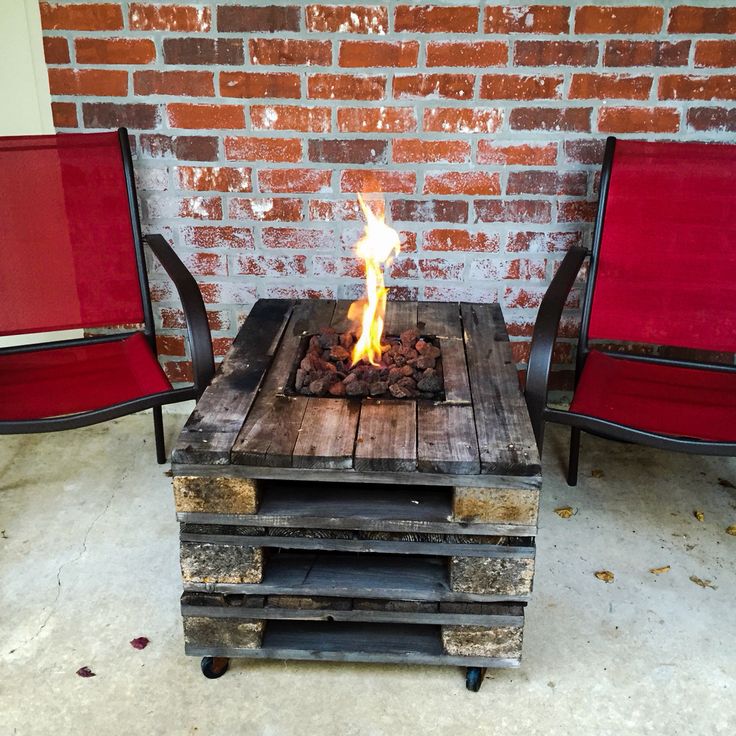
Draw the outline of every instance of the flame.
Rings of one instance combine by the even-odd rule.
[[[348,318],[360,324],[359,337],[352,351],[352,365],[364,360],[374,366],[379,365],[382,352],[382,340],[386,302],[388,290],[384,285],[383,266],[400,252],[400,241],[398,233],[392,228],[385,224],[383,210],[378,217],[366,204],[362,196],[358,194],[358,200],[366,222],[364,233],[355,246],[356,255],[365,261],[366,298],[352,303],[348,312]]]

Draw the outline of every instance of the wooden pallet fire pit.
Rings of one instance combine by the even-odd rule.
[[[245,657],[460,664],[468,667],[468,687],[479,688],[483,668],[519,665],[525,607],[532,589],[538,496],[541,485],[540,463],[498,305],[389,302],[385,333],[395,336],[413,328],[441,349],[442,400],[299,396],[293,382],[309,340],[328,324],[340,335],[346,331],[347,302],[263,300],[255,304],[228,357],[185,426],[172,457],[177,516],[181,523],[182,609],[187,654],[204,656],[203,669],[209,677],[223,672],[226,662],[211,657]]]

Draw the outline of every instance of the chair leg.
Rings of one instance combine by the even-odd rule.
[[[162,409],[160,406],[155,406],[153,410],[154,430],[156,450],[157,462],[160,464],[165,464],[167,460],[164,435],[164,431]]]
[[[567,480],[567,484],[570,486],[576,486],[578,477],[578,467],[580,447],[580,438],[581,432],[579,428],[571,427],[570,447]]]

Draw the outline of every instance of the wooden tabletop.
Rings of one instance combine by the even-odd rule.
[[[318,333],[321,327],[331,325],[340,332],[346,329],[347,301],[317,300],[259,300],[254,306],[224,362],[183,429],[173,454],[174,474],[225,475],[256,478],[279,477],[359,482],[381,482],[475,486],[539,485],[540,462],[512,356],[501,310],[498,304],[388,302],[384,332],[394,335],[414,326],[423,334],[437,337],[442,351],[445,397],[444,401],[325,398],[288,395],[288,385],[305,336]]]

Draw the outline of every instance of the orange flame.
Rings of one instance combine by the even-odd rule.
[[[358,200],[366,221],[363,235],[355,245],[355,254],[365,261],[366,297],[351,304],[348,314],[349,319],[360,323],[359,337],[352,351],[352,366],[362,359],[373,365],[379,365],[382,352],[382,340],[386,302],[388,290],[384,285],[383,266],[400,252],[400,241],[398,233],[392,228],[385,224],[383,210],[378,217],[366,204],[360,194]]]

